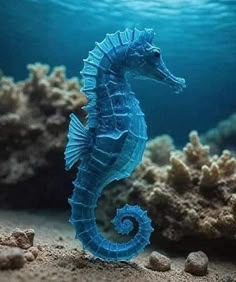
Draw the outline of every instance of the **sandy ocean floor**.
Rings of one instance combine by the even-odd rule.
[[[52,281],[61,282],[90,281],[88,282],[99,281],[113,281],[117,282],[134,281],[182,282],[236,282],[236,262],[213,258],[209,257],[209,272],[207,276],[203,277],[197,277],[184,272],[184,257],[173,257],[168,254],[172,261],[172,270],[165,272],[158,272],[150,270],[145,267],[148,261],[148,256],[153,249],[149,249],[139,257],[127,263],[107,263],[94,259],[89,255],[82,252],[78,241],[74,239],[74,231],[68,222],[68,214],[56,212],[39,212],[5,211],[0,210],[0,235],[9,234],[17,227],[22,229],[31,228],[35,229],[35,238],[34,245],[40,245],[42,249],[37,258],[32,262],[27,262],[21,270],[8,270],[0,271],[0,282],[23,282]]]

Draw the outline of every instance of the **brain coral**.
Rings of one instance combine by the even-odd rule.
[[[66,132],[68,116],[72,111],[76,112],[82,119],[86,116],[81,107],[87,103],[85,96],[80,91],[80,86],[76,78],[66,79],[65,67],[55,67],[49,74],[49,65],[36,64],[28,65],[29,74],[29,78],[24,81],[15,83],[12,78],[2,77],[0,81],[0,164],[0,192],[1,196],[0,205],[12,204],[13,201],[15,206],[22,206],[25,204],[29,206],[45,205],[52,197],[54,189],[61,194],[60,199],[64,199],[67,192],[65,187],[70,187],[69,181],[65,186],[66,178],[64,174],[64,169],[63,152],[66,140]],[[54,201],[51,201],[50,206],[58,204],[55,193],[54,195]],[[39,197],[34,196],[38,193]]]

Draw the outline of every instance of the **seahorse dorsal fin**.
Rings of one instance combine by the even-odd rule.
[[[81,122],[80,123],[79,119],[73,114],[70,115],[71,121],[70,119],[68,138],[68,142],[66,146],[65,153],[66,170],[69,170],[78,160],[82,159],[85,155],[89,153],[91,137],[87,128],[85,128]]]

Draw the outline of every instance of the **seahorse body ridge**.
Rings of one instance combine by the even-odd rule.
[[[81,161],[74,184],[73,194],[69,200],[72,210],[70,221],[74,226],[76,231],[76,238],[80,240],[84,248],[91,252],[94,256],[107,261],[115,261],[128,260],[140,253],[149,242],[152,231],[151,221],[144,210],[137,206],[126,205],[118,209],[115,217],[112,221],[117,232],[124,235],[130,233],[134,228],[134,221],[139,228],[133,238],[124,243],[116,243],[105,238],[96,225],[95,210],[100,196],[104,187],[113,180],[118,180],[129,176],[141,160],[147,139],[146,126],[144,115],[140,108],[139,103],[131,89],[127,79],[128,72],[138,77],[144,77],[164,83],[174,88],[175,92],[180,92],[185,86],[185,80],[172,75],[168,70],[162,60],[160,49],[152,44],[154,33],[152,29],[136,30],[127,29],[123,32],[119,31],[113,34],[108,34],[101,43],[96,43],[94,49],[89,52],[88,58],[84,60],[84,67],[81,73],[84,79],[83,91],[87,97],[89,103],[83,108],[88,112],[87,121],[84,126],[75,115],[71,113],[69,126],[68,141],[65,151],[65,157],[66,169],[68,170],[80,160]]]

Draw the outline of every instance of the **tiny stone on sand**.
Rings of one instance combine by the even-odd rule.
[[[203,252],[201,251],[197,251],[199,252],[193,252],[189,254],[185,262],[185,272],[198,276],[203,276],[207,274],[208,270],[208,259],[207,255]]]
[[[163,272],[167,271],[171,269],[171,262],[169,258],[155,251],[151,253],[149,257],[149,265],[148,263],[147,267],[153,270]]]
[[[22,250],[18,248],[14,247],[8,247],[6,246],[2,247],[1,245],[0,250],[0,268],[1,270],[14,269],[18,269],[23,267],[25,263],[24,254]]]
[[[32,247],[30,248],[26,251],[24,257],[25,255],[25,259],[29,262],[30,262],[36,259],[38,255],[39,251],[38,247]]]

